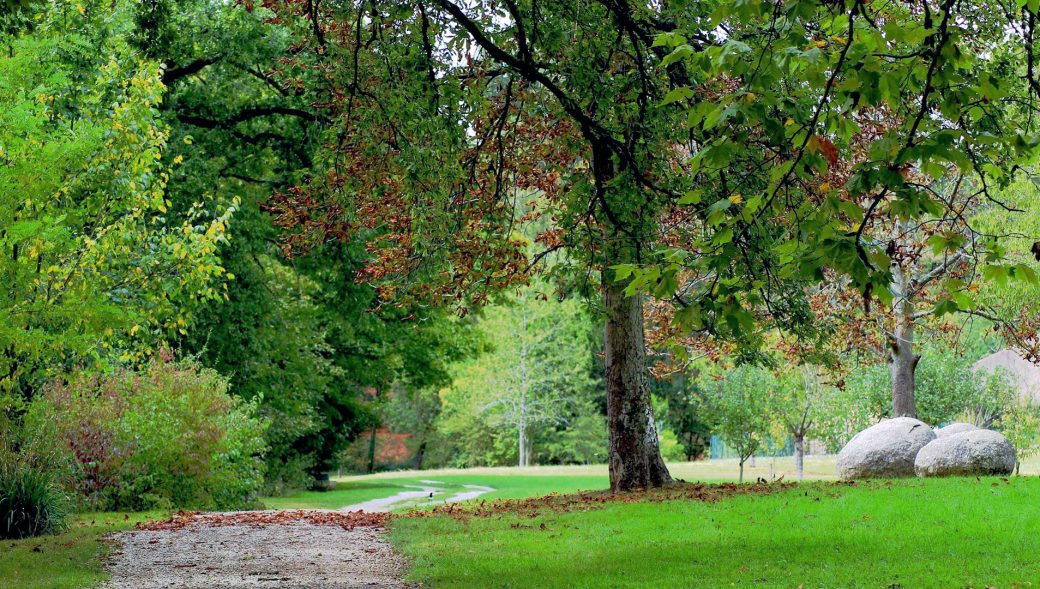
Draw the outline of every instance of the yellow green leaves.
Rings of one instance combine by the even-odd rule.
[[[142,63],[110,46],[104,62],[65,61],[66,53],[54,50],[68,41],[40,34],[17,41],[10,54],[0,55],[0,142],[15,165],[0,165],[0,258],[0,279],[9,287],[0,301],[0,316],[13,329],[0,332],[0,346],[13,351],[3,362],[21,363],[26,370],[46,370],[90,358],[92,363],[110,357],[130,361],[147,357],[169,336],[187,333],[193,313],[203,301],[220,297],[219,283],[226,278],[217,253],[225,239],[234,207],[213,215],[204,202],[188,213],[186,223],[173,225],[166,217],[169,205],[164,193],[169,175],[162,161],[169,132],[156,113],[163,89],[156,64]]]

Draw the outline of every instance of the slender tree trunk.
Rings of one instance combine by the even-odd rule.
[[[518,429],[518,444],[519,452],[518,467],[524,467],[528,466],[527,445],[528,445],[525,425],[522,419]]]
[[[376,433],[377,429],[374,425],[371,429],[370,436],[368,458],[368,467],[367,471],[370,473],[374,472],[375,466],[376,440]]]
[[[415,469],[420,470],[422,469],[426,451],[427,447],[427,441],[424,439],[420,444],[417,450],[415,461]]]
[[[796,475],[798,481],[802,481],[804,477],[804,434],[802,435],[796,435],[794,439],[794,452]]]
[[[626,297],[623,284],[614,282],[611,271],[603,269],[602,286],[607,317],[605,329],[605,356],[609,445],[608,464],[612,491],[621,491],[662,486],[672,480],[661,455],[649,392],[645,382],[645,354],[641,296]]]
[[[915,373],[919,357],[914,352],[915,335],[913,314],[914,310],[910,282],[904,270],[897,262],[892,267],[893,285],[896,298],[893,309],[895,317],[894,331],[890,343],[890,370],[892,382],[893,417],[916,417],[915,390]]]
[[[747,458],[742,456],[739,463],[739,470],[738,483],[742,483],[744,479],[744,465]]]
[[[518,465],[523,468],[529,465],[527,430],[528,396],[528,380],[527,361],[528,353],[527,312],[526,308],[522,308],[522,318],[521,346],[519,362],[520,378],[520,400],[518,424]]]

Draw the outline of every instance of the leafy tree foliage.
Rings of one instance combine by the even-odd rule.
[[[688,368],[684,371],[673,372],[650,380],[651,390],[655,398],[661,400],[655,406],[655,413],[663,421],[661,431],[673,433],[682,448],[682,457],[689,462],[701,458],[710,447],[710,425],[700,413],[701,393],[697,377],[698,371],[693,368]]]
[[[767,401],[767,411],[772,417],[774,425],[774,437],[782,439],[788,437],[793,440],[796,476],[799,481],[804,478],[804,461],[806,441],[812,439],[820,421],[826,420],[828,415],[844,409],[833,404],[835,397],[831,383],[827,382],[827,373],[817,366],[803,364],[779,371],[775,376],[778,384]]]
[[[576,298],[550,299],[536,285],[525,289],[516,297],[498,305],[485,308],[476,325],[485,347],[484,352],[455,366],[452,385],[441,394],[440,430],[453,453],[472,455],[469,464],[501,464],[508,460],[523,467],[536,463],[588,463],[603,455],[602,448],[606,436],[600,405],[603,381],[595,375],[593,321]],[[492,440],[480,442],[490,433]]]
[[[278,73],[293,41],[286,31],[267,22],[264,15],[231,3],[208,0],[151,0],[92,8],[111,17],[133,49],[165,66],[160,79],[167,88],[159,110],[172,138],[164,160],[177,161],[166,188],[171,218],[184,219],[200,194],[219,203],[238,202],[238,212],[230,229],[232,240],[218,251],[220,263],[231,276],[223,302],[205,307],[194,328],[178,336],[174,344],[230,377],[233,394],[260,402],[261,411],[269,418],[267,476],[271,490],[307,485],[307,479],[335,467],[342,448],[378,419],[366,392],[373,389],[383,394],[395,383],[441,383],[446,377],[445,365],[454,358],[453,327],[440,314],[399,307],[377,309],[371,288],[355,283],[354,276],[368,255],[359,245],[348,241],[312,250],[308,256],[287,263],[277,242],[277,231],[262,207],[273,192],[284,189],[313,173],[313,155],[324,119],[300,88],[286,85]],[[400,321],[414,312],[416,322]]]
[[[997,425],[999,429],[1016,448],[1016,474],[1018,474],[1022,461],[1037,454],[1040,450],[1040,410],[1033,401],[1023,403],[1017,402],[1006,408],[999,418]]]
[[[432,0],[409,3],[339,3],[327,6],[270,1],[276,19],[301,38],[287,69],[289,79],[314,90],[336,124],[323,159],[326,172],[276,202],[294,248],[344,235],[361,235],[378,254],[364,273],[389,301],[415,296],[439,301],[484,302],[493,291],[519,280],[529,264],[510,230],[528,215],[513,202],[520,188],[537,188],[544,197],[535,214],[553,221],[539,241],[548,251],[571,250],[565,269],[580,277],[602,269],[601,288],[607,322],[606,357],[613,488],[627,488],[665,483],[643,373],[642,293],[675,304],[679,336],[697,331],[755,347],[771,327],[811,333],[805,289],[832,272],[864,296],[867,303],[893,304],[892,267],[897,257],[873,232],[887,223],[914,223],[957,210],[933,185],[951,179],[986,200],[1034,150],[1030,112],[1034,92],[1032,8],[1015,4],[926,2],[920,7],[862,0],[831,3],[806,0],[778,5],[772,2],[467,2]],[[986,273],[993,277],[1027,275],[1020,265],[1005,262],[1002,248],[986,239]],[[968,307],[966,285],[952,285],[935,310]],[[948,237],[935,248],[953,255],[963,243]]]
[[[712,425],[712,432],[737,451],[739,462],[739,481],[743,482],[744,463],[768,443],[772,423],[768,403],[777,386],[777,382],[767,369],[755,366],[745,365],[727,370],[721,374],[712,375],[705,385],[702,400],[702,409]]]
[[[9,51],[0,57],[0,225],[0,278],[7,286],[0,301],[0,389],[27,397],[47,378],[76,364],[103,365],[110,361],[138,362],[154,354],[161,342],[189,328],[199,307],[221,296],[225,270],[218,256],[236,201],[219,208],[196,197],[179,218],[170,217],[166,191],[170,168],[161,161],[168,147],[169,131],[157,116],[163,93],[157,64],[140,61],[121,38],[104,25],[105,15],[77,9],[73,3],[57,2],[39,17],[33,35],[7,39]]]

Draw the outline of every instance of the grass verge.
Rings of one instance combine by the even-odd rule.
[[[1036,508],[1040,479],[1026,478],[932,479],[854,485],[810,482],[770,494],[738,495],[711,502],[689,500],[613,502],[571,506],[566,509],[492,510],[489,516],[447,515],[393,520],[391,532],[393,543],[414,562],[413,579],[432,589],[481,587],[492,588],[681,588],[752,587],[853,588],[1040,587],[1040,535],[1040,509]]]
[[[102,559],[108,550],[103,535],[131,528],[135,523],[162,517],[159,513],[99,513],[95,514],[78,514],[72,518],[67,530],[59,534],[35,537],[19,540],[0,540],[0,587],[15,589],[79,589],[96,586],[103,578]]]

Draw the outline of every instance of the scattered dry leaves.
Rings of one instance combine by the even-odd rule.
[[[179,530],[191,526],[201,526],[214,527],[238,525],[255,526],[280,525],[291,525],[304,522],[316,525],[338,526],[348,530],[358,527],[382,526],[388,520],[388,513],[371,513],[359,511],[345,512],[306,510],[279,510],[270,511],[219,513],[177,512],[168,519],[137,524],[136,529],[144,531],[156,531]]]
[[[720,483],[715,484],[678,482],[662,488],[619,493],[612,493],[608,491],[586,492],[571,494],[551,494],[546,496],[523,499],[503,499],[472,504],[452,504],[424,510],[412,510],[398,517],[429,517],[439,515],[448,515],[459,519],[507,515],[516,515],[535,518],[545,513],[559,513],[597,509],[613,503],[684,501],[716,502],[731,497],[742,495],[765,495],[791,488],[794,484],[781,481],[748,484]]]

